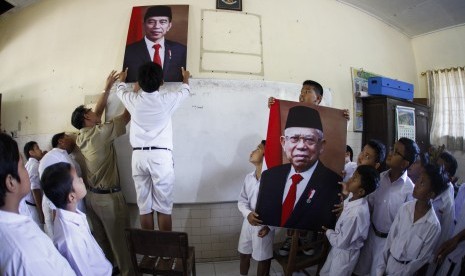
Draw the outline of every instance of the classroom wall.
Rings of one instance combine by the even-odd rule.
[[[419,94],[418,92],[419,97],[427,97],[426,77],[420,75],[422,71],[454,67],[461,66],[465,66],[465,25],[464,25],[417,37],[411,40],[414,51],[415,58],[418,75],[418,81],[420,89]],[[460,183],[465,182],[465,152],[461,151],[454,151],[453,153],[457,160],[459,165],[457,173]]]
[[[113,69],[121,68],[131,7],[135,5],[168,4],[190,4],[187,66],[195,78],[242,79],[258,79],[294,83],[300,83],[305,79],[315,79],[333,91],[333,107],[352,109],[352,88],[350,67],[362,68],[368,71],[413,83],[417,88],[418,82],[414,52],[409,38],[374,18],[358,10],[335,1],[319,0],[300,1],[292,0],[284,2],[277,0],[243,2],[243,11],[261,16],[264,76],[200,72],[201,34],[201,9],[215,9],[215,1],[209,0],[184,1],[176,0],[168,1],[60,0],[44,0],[23,10],[0,19],[0,91],[3,95],[2,112],[2,129],[17,132],[18,141],[41,136],[41,148],[50,148],[43,138],[60,131],[75,131],[70,122],[70,113],[78,105],[84,103],[85,97],[95,95],[103,89],[106,76]],[[217,214],[237,214],[235,203],[208,204],[175,206],[181,213],[198,208],[203,210],[191,212],[184,217],[174,215],[177,230],[197,229],[190,232],[190,241],[197,241],[198,257],[204,259],[237,258],[236,247],[239,230],[236,219],[232,219],[230,227],[214,228],[224,224]],[[349,131],[348,141],[357,155],[360,150],[361,134]],[[216,230],[219,236],[207,235]]]

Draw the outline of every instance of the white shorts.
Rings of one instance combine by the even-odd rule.
[[[172,213],[173,201],[172,192],[175,178],[174,175],[173,160],[171,150],[139,150],[133,151],[132,160],[132,174],[135,184],[135,188],[137,196],[137,204],[141,215],[149,214],[153,211],[169,215]]]
[[[267,260],[273,257],[273,248],[274,234],[274,229],[270,230],[270,231],[264,238],[258,237],[258,233],[263,226],[251,226],[247,219],[244,219],[239,240],[238,247],[238,251],[243,254],[252,254],[252,258],[257,261],[262,261]]]

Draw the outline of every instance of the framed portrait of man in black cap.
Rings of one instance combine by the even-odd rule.
[[[133,7],[128,32],[123,65],[123,69],[128,68],[127,82],[137,82],[138,67],[150,61],[158,64],[163,68],[164,82],[178,82],[182,81],[181,67],[186,68],[187,48],[188,21],[189,5],[157,5],[155,6],[147,6]]]
[[[342,115],[343,111],[331,108],[286,101],[278,101],[277,105],[271,108],[265,152],[265,161],[268,168],[262,173],[256,211],[264,225],[268,225],[296,229],[321,230],[321,225],[330,228],[334,226],[337,218],[333,212],[334,204],[341,203],[338,194],[341,190],[341,173],[343,169],[346,140],[347,122]]]

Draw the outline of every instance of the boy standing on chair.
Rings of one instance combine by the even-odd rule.
[[[247,175],[244,181],[244,185],[241,191],[238,201],[238,208],[245,218],[243,223],[238,246],[238,250],[240,253],[240,275],[247,275],[249,270],[251,257],[258,262],[257,273],[258,276],[265,275],[269,275],[270,266],[273,253],[273,245],[274,231],[267,226],[260,225],[262,221],[258,217],[258,215],[255,210],[260,183],[265,145],[265,140],[264,139],[250,155],[249,161],[255,166],[255,170]]]
[[[172,221],[171,217],[173,202],[172,193],[174,182],[172,127],[171,117],[183,101],[191,94],[189,84],[190,73],[181,67],[183,82],[178,92],[166,93],[160,93],[159,89],[163,84],[163,70],[159,65],[149,61],[140,67],[138,73],[138,84],[143,91],[139,93],[128,91],[125,82],[127,74],[127,70],[120,73],[119,78],[120,82],[117,87],[117,95],[131,115],[130,134],[130,142],[133,148],[132,161],[132,174],[135,185],[142,229],[154,230],[154,220],[153,213],[156,211],[159,231],[172,231]]]

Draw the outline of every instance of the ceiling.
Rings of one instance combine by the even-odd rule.
[[[375,17],[400,31],[410,37],[414,37],[454,26],[465,24],[465,0],[335,0],[361,10]],[[40,0],[0,0],[0,17],[3,17],[8,14],[19,11],[21,9]],[[5,11],[1,10],[1,6],[9,6],[9,3],[15,7]]]
[[[418,36],[454,26],[465,24],[465,0],[336,0],[361,10],[375,17],[400,31],[410,37]]]

